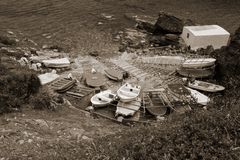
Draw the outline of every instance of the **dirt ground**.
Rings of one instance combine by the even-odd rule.
[[[0,33],[4,33],[7,31],[12,31],[17,34],[27,37],[37,43],[36,48],[46,45],[58,45],[69,51],[75,55],[85,55],[93,51],[98,51],[102,57],[112,55],[118,50],[119,44],[111,40],[113,35],[127,27],[135,26],[133,22],[125,18],[125,13],[143,14],[145,15],[156,16],[160,10],[170,12],[179,17],[191,19],[200,24],[217,24],[223,27],[227,30],[232,33],[240,26],[240,1],[234,0],[184,0],[180,1],[174,0],[152,0],[148,1],[140,0],[123,0],[119,1],[113,0],[83,0],[79,1],[63,0],[24,0],[20,1],[16,0],[2,0],[0,3]],[[113,135],[117,132],[123,132],[132,128],[117,124],[105,119],[95,119],[88,114],[66,106],[54,112],[33,110],[26,106],[26,109],[18,113],[5,114],[0,116],[0,160],[13,159],[46,159],[67,158],[67,154],[65,149],[72,148],[72,153],[75,145],[84,146],[84,144],[94,146],[92,139],[98,138],[107,135]],[[113,15],[114,20],[107,20],[102,16],[103,12],[107,15]]]

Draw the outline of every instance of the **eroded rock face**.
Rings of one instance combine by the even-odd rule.
[[[157,34],[157,33],[164,34],[181,34],[183,29],[183,21],[180,19],[172,15],[168,14],[164,12],[160,12],[159,15],[158,19],[155,25],[156,28],[155,29],[154,33]]]
[[[216,57],[217,61],[217,75],[216,73],[218,79],[222,79],[227,76],[234,77],[239,76],[240,74],[240,69],[239,71],[240,65],[240,26],[236,31],[228,47],[223,47],[220,49],[213,52]]]

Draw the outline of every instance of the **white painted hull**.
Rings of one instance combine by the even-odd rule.
[[[191,92],[191,96],[195,99],[197,103],[205,106],[206,105],[210,102],[210,98],[203,94],[193,89],[191,89],[187,87],[186,88]]]
[[[125,102],[119,101],[118,106],[117,104],[116,115],[131,116],[132,116],[140,109],[141,105],[141,99],[139,98],[137,98],[137,100],[129,102]]]
[[[70,65],[70,60],[69,62],[68,58],[59,58],[61,59],[56,59],[44,60],[42,61],[45,66],[48,67],[60,68],[63,67],[69,67]]]
[[[188,86],[191,88],[203,91],[210,92],[216,92],[223,91],[225,88],[223,86],[217,85],[210,83],[196,80],[195,81],[191,83],[190,81],[188,84]]]
[[[106,91],[101,92],[95,95],[91,98],[91,102],[94,107],[102,107],[106,106],[111,103],[114,99],[116,95],[112,93],[111,92],[110,90],[106,90]]]
[[[212,66],[215,64],[216,60],[217,59],[211,58],[196,58],[194,59],[188,59],[183,62],[182,67],[187,68],[200,68]]]
[[[122,102],[129,102],[137,99],[140,93],[141,89],[141,87],[139,86],[135,86],[128,83],[127,83],[122,86],[120,88],[117,92],[118,97],[119,97]]]

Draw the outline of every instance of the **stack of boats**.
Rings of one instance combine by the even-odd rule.
[[[177,72],[181,75],[186,77],[199,78],[204,78],[212,76],[214,73],[215,67],[215,63],[216,59],[212,58],[191,58],[193,59],[188,59],[183,62],[180,68],[177,69]]]
[[[120,116],[118,115],[125,116],[132,116],[140,109],[141,105],[141,100],[140,96],[141,88],[140,86],[131,84],[130,83],[126,83],[118,89],[117,94],[112,93],[112,91],[108,90],[102,91],[96,94],[91,98],[91,102],[94,108],[107,106],[110,104],[114,105],[113,104],[114,101],[118,100],[117,106],[116,109],[115,116]]]

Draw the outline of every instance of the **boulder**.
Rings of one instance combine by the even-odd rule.
[[[123,35],[122,44],[126,44],[128,47],[137,49],[141,48],[145,48],[143,47],[148,46],[147,35],[147,34],[135,29],[125,29],[125,31]]]
[[[151,33],[154,32],[155,28],[156,20],[156,18],[144,15],[140,15],[142,16],[136,16],[136,20],[135,18],[137,24],[137,28],[144,30],[146,30],[146,31]]]
[[[178,36],[174,37],[176,36],[172,36],[168,35],[169,36],[161,35],[163,36],[159,35],[154,35],[150,37],[149,40],[150,43],[159,45],[160,46],[175,45],[179,44],[178,43]]]
[[[146,30],[146,31],[151,33],[155,30],[155,26],[157,19],[157,17],[153,17],[146,15],[136,15],[133,13],[127,13],[123,16],[126,16],[124,17],[136,23],[137,24],[137,28],[139,29]]]
[[[155,25],[155,29],[154,33],[157,34],[169,34],[167,33],[174,34],[181,34],[183,29],[183,21],[180,19],[172,15],[168,14],[164,12],[160,12],[159,15],[158,19]]]

